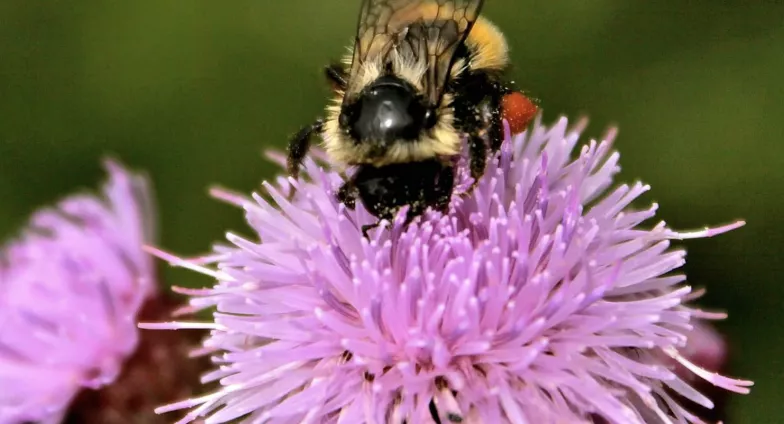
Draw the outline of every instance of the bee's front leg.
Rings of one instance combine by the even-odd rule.
[[[358,190],[356,186],[352,180],[348,179],[341,185],[338,191],[337,196],[337,200],[351,210],[354,210],[356,206],[356,200],[358,196]]]
[[[485,171],[487,162],[488,149],[483,137],[478,134],[469,134],[469,151],[470,171],[473,181],[470,187],[466,191],[461,194],[465,197],[471,194],[478,184]]]
[[[356,202],[359,193],[357,187],[352,179],[346,178],[345,182],[339,187],[336,197],[338,201],[344,205],[350,210],[354,210],[356,206]],[[379,220],[373,224],[363,225],[361,229],[364,238],[369,240],[368,232],[371,230],[380,226],[382,220]]]
[[[348,76],[347,72],[345,68],[342,64],[338,63],[334,63],[325,67],[324,72],[325,72],[325,76],[335,91],[341,91],[346,90],[348,83]]]
[[[436,201],[434,207],[437,210],[443,213],[447,213],[450,205],[454,183],[454,168],[451,166],[445,166],[439,177],[439,183],[436,189]]]
[[[311,124],[305,126],[292,136],[288,144],[287,161],[287,171],[294,179],[298,179],[301,164],[309,150],[311,137],[315,133],[321,134],[324,130],[324,119],[318,119]]]
[[[287,154],[287,171],[289,175],[296,180],[299,176],[300,168],[303,161],[310,148],[310,141],[313,134],[317,133],[321,134],[324,130],[324,119],[318,119],[313,123],[302,128],[295,134],[291,138],[288,145]],[[288,195],[289,200],[293,199],[296,191],[293,185]]]
[[[498,152],[503,142],[504,131],[503,124],[503,112],[502,105],[504,95],[508,91],[504,88],[496,87],[490,91],[489,99],[490,117],[488,128],[488,137],[490,144],[490,149],[492,153]]]
[[[370,238],[368,232],[369,231],[376,228],[380,226],[382,221],[380,220],[373,224],[363,225],[361,228],[362,233],[365,239],[370,240]]]

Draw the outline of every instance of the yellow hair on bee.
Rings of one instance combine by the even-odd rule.
[[[356,87],[365,87],[377,79],[382,75],[382,64],[377,61],[365,61],[361,66],[353,78],[356,82]],[[355,95],[359,93],[351,93]]]
[[[392,57],[392,64],[394,73],[414,86],[418,91],[422,92],[424,88],[422,84],[423,78],[427,70],[427,63],[424,61],[420,61],[408,54],[401,53],[397,50],[394,50]]]
[[[423,61],[418,61],[408,53],[402,53],[398,50],[394,50],[390,52],[393,74],[394,74],[407,81],[419,91],[425,90],[422,83],[424,74],[427,72],[427,63]],[[382,75],[384,65],[381,58],[374,58],[374,60],[370,60],[363,62],[355,77],[357,82],[354,86],[359,88],[365,87],[374,81]],[[343,59],[343,63],[350,66],[353,53],[349,52]],[[350,93],[350,95],[355,95],[359,93]]]
[[[469,67],[473,69],[489,69],[500,70],[505,68],[509,62],[509,50],[507,42],[501,31],[492,23],[486,19],[480,17],[475,23],[466,40],[466,45],[471,53]]]

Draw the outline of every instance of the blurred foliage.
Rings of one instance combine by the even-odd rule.
[[[358,1],[311,0],[215,2],[211,1],[45,2],[6,0],[0,6],[0,234],[11,235],[33,209],[77,188],[94,187],[103,176],[99,159],[109,153],[154,176],[160,209],[161,245],[186,256],[203,252],[228,229],[246,232],[241,212],[208,198],[206,188],[215,182],[247,193],[279,171],[260,156],[264,148],[283,148],[288,135],[319,114],[327,95],[320,66],[344,53],[344,45],[353,35]],[[782,313],[784,288],[780,282],[784,237],[779,225],[783,217],[784,163],[784,1],[681,1],[565,0],[559,1],[487,0],[486,14],[506,31],[512,47],[516,82],[543,103],[547,122],[562,114],[591,116],[590,136],[600,136],[606,126],[619,123],[624,180],[643,179],[654,187],[645,200],[659,202],[661,216],[677,228],[694,228],[744,217],[747,227],[719,238],[685,243],[690,252],[687,270],[692,283],[710,289],[705,303],[731,311],[729,321],[719,324],[733,343],[734,374],[758,381],[750,397],[733,396],[731,423],[778,423],[784,393],[777,385],[784,377],[784,337],[775,317]],[[162,272],[167,283],[196,286],[207,282],[192,273],[167,269]]]

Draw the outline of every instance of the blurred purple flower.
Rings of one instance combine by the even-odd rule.
[[[185,261],[160,251],[159,255],[173,264],[198,270],[218,279],[214,288],[187,291],[193,311],[217,305],[213,323],[176,322],[144,325],[164,329],[205,328],[212,330],[202,353],[213,353],[218,368],[203,378],[204,382],[220,381],[220,388],[210,394],[157,409],[161,412],[191,407],[182,423],[206,416],[209,423],[224,423],[244,416],[244,422],[415,423],[440,421],[477,423],[666,422],[701,422],[677,402],[678,395],[709,408],[713,404],[673,370],[676,363],[718,387],[745,394],[752,382],[723,377],[694,365],[681,352],[697,319],[721,317],[686,305],[695,295],[680,274],[670,274],[684,263],[684,250],[670,250],[670,240],[712,236],[742,226],[743,222],[692,233],[676,233],[662,222],[647,230],[639,225],[655,216],[656,205],[638,211],[629,204],[650,188],[642,183],[610,189],[620,156],[610,149],[615,133],[581,147],[577,159],[569,159],[586,124],[570,129],[563,118],[549,129],[537,121],[532,130],[508,140],[473,194],[465,198],[454,196],[448,215],[432,212],[405,228],[402,211],[396,221],[363,239],[360,228],[374,219],[360,207],[350,212],[334,200],[342,177],[310,160],[305,166],[311,182],[293,182],[280,177],[276,186],[264,184],[271,201],[255,194],[251,200],[220,190],[215,195],[244,208],[258,242],[228,234],[232,246],[219,246],[210,257]],[[462,158],[458,192],[470,183]],[[285,198],[291,184],[297,184],[297,195],[292,203]]]
[[[0,253],[0,423],[40,422],[59,423],[73,397],[83,388],[97,388],[110,383],[117,377],[124,359],[134,350],[138,338],[135,317],[144,300],[155,292],[153,263],[141,247],[153,239],[147,179],[130,173],[113,161],[106,162],[109,178],[103,189],[103,198],[87,195],[75,195],[62,200],[56,208],[41,210],[34,214],[27,228],[18,239],[10,242]]]

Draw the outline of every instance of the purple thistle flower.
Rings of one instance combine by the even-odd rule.
[[[202,353],[212,353],[219,368],[204,376],[203,382],[220,381],[220,388],[209,394],[157,409],[159,413],[191,407],[181,424],[205,416],[208,423],[223,423],[242,417],[244,422],[408,423],[439,422],[495,423],[638,422],[702,422],[675,400],[679,395],[710,409],[712,403],[673,370],[678,363],[715,386],[745,394],[752,382],[721,377],[693,364],[681,353],[696,320],[722,317],[687,305],[696,295],[679,274],[670,274],[684,263],[684,250],[670,250],[670,240],[712,236],[742,226],[743,222],[692,233],[676,233],[662,222],[647,230],[640,225],[655,216],[656,206],[639,210],[629,204],[650,188],[642,183],[610,189],[620,156],[610,149],[615,132],[581,147],[577,159],[570,159],[586,123],[570,129],[565,118],[549,128],[537,121],[530,131],[508,139],[471,196],[454,195],[449,213],[430,212],[406,228],[403,210],[395,221],[363,238],[360,227],[374,220],[361,206],[350,212],[334,199],[342,176],[311,161],[305,163],[310,182],[278,179],[277,185],[263,184],[271,201],[254,194],[252,200],[220,190],[215,195],[244,208],[258,241],[227,234],[232,246],[220,246],[208,257],[186,261],[160,251],[156,253],[172,263],[211,275],[218,281],[212,289],[186,290],[193,310],[216,306],[213,323],[175,322],[144,325],[148,328],[171,329],[210,328]],[[457,192],[470,184],[463,157]],[[286,200],[291,185],[296,185],[296,199]]]
[[[134,350],[138,339],[135,317],[144,300],[155,292],[154,265],[141,246],[153,240],[147,179],[124,170],[118,163],[106,162],[109,178],[103,189],[103,198],[87,195],[75,195],[62,200],[56,208],[41,210],[34,214],[27,229],[0,252],[0,423],[40,422],[59,423],[73,397],[83,388],[98,388],[110,383],[118,376],[124,359]]]

